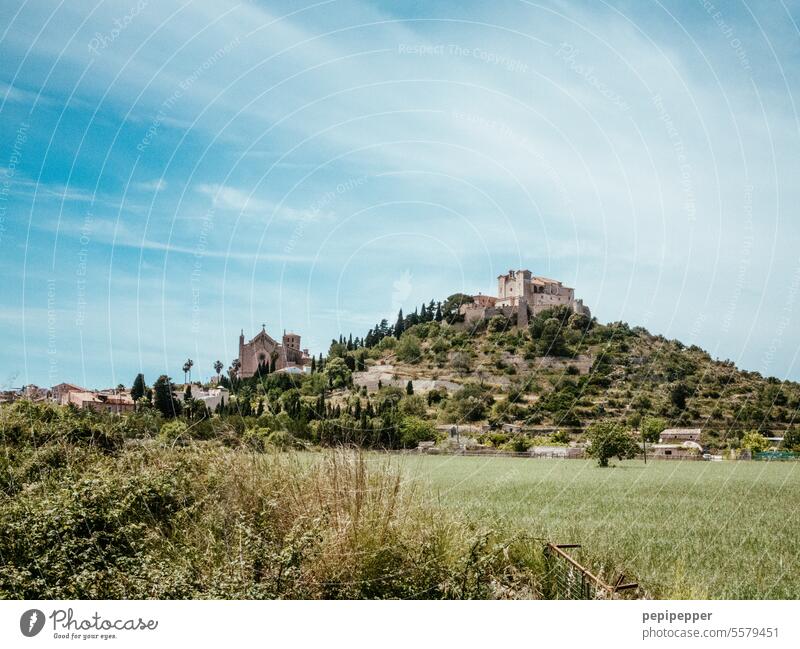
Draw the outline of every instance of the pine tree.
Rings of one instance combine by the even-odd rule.
[[[443,318],[443,316],[441,306],[441,302],[437,302],[436,310],[434,320],[437,322],[442,322]]]

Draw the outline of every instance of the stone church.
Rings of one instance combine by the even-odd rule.
[[[284,332],[281,343],[279,343],[266,332],[265,325],[262,325],[262,330],[247,343],[242,330],[239,339],[239,360],[240,364],[239,377],[246,378],[255,375],[260,367],[269,364],[269,371],[275,371],[285,370],[304,371],[305,366],[310,366],[311,360],[307,349],[300,349],[301,336],[297,334]]]

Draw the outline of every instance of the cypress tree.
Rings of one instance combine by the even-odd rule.
[[[399,311],[397,321],[394,328],[394,336],[399,339],[405,328],[402,307]]]
[[[136,377],[132,385],[130,394],[133,401],[136,402],[141,398],[145,396],[146,386],[143,374],[139,373]]]
[[[153,388],[154,394],[154,405],[162,414],[166,418],[170,418],[177,417],[181,412],[181,405],[174,395],[174,386],[169,377],[165,375],[161,375],[154,384]]]

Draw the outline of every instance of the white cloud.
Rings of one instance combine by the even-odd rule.
[[[165,190],[167,187],[167,182],[162,178],[158,178],[154,180],[136,183],[135,187],[140,190],[148,192],[159,192]]]
[[[273,207],[272,203],[258,199],[244,191],[233,187],[217,184],[201,184],[197,186],[197,191],[202,194],[211,198],[214,206],[223,209],[231,210],[242,213],[245,212],[265,212]]]

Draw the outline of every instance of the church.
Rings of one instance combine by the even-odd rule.
[[[239,338],[239,377],[246,378],[256,375],[260,367],[269,367],[270,372],[285,370],[304,371],[304,367],[310,367],[311,359],[307,349],[300,349],[301,336],[297,334],[284,331],[280,344],[266,332],[266,326],[262,324],[262,331],[246,343],[243,329]]]

